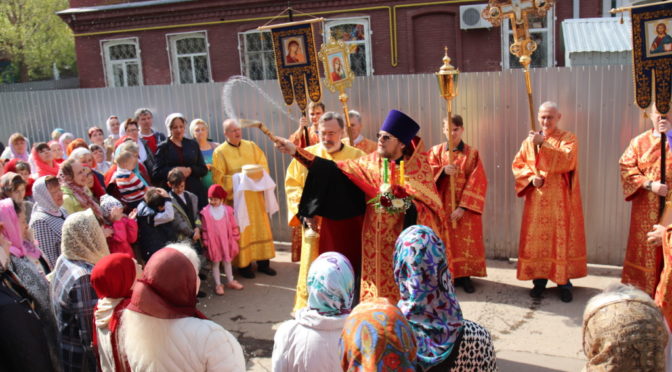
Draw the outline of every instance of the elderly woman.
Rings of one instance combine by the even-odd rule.
[[[14,133],[9,137],[8,146],[0,155],[0,160],[4,160],[17,159],[25,161],[29,161],[29,145],[28,141],[26,137],[19,133]]]
[[[54,154],[50,147],[47,143],[38,143],[33,149],[31,153],[31,157],[32,163],[34,167],[33,172],[39,177],[48,176],[46,175],[56,176],[58,172],[59,165],[54,159]]]
[[[96,144],[91,144],[89,147],[96,165],[94,170],[100,174],[101,176],[104,175],[111,166],[110,162],[106,160],[106,151],[104,147]]]
[[[156,155],[156,163],[152,173],[152,178],[156,184],[161,185],[165,184],[169,172],[174,168],[179,168],[186,178],[186,190],[194,194],[198,197],[200,211],[207,203],[206,189],[201,181],[201,177],[205,176],[208,171],[204,161],[203,156],[196,141],[184,137],[185,132],[186,120],[182,114],[178,113],[173,113],[166,118],[165,124],[167,129],[171,136],[159,145]]]
[[[88,167],[84,166],[80,161],[70,158],[61,164],[58,176],[64,196],[63,208],[70,214],[88,209],[92,209],[93,213],[99,218],[103,219],[103,214],[99,205],[94,199],[92,192],[87,186],[87,177],[90,171]]]
[[[206,175],[201,178],[204,188],[207,189],[214,183],[212,176],[212,169],[214,149],[220,144],[209,140],[209,126],[203,119],[193,119],[189,126],[189,131],[193,139],[197,141],[205,162],[208,171]]]
[[[138,147],[139,162],[143,164],[150,174],[153,168],[154,168],[156,159],[153,153],[147,144],[146,141],[140,138],[138,122],[132,119],[128,119],[123,122],[120,131],[120,139],[114,144],[118,147],[115,150],[115,157],[119,146],[128,139],[126,137],[130,138]],[[151,180],[147,180],[145,181],[151,182]]]
[[[136,279],[136,263],[131,257],[122,253],[113,253],[99,260],[94,267],[91,274],[91,282],[99,299],[94,313],[95,321],[95,331],[94,346],[97,350],[99,365],[104,372],[125,371],[131,371],[125,356],[120,353],[119,347],[118,332],[122,312],[129,304],[133,286]]]
[[[77,160],[90,170],[94,177],[93,180],[93,186],[89,187],[94,196],[98,200],[103,195],[105,194],[104,177],[102,174],[96,171],[97,165],[96,161],[92,153],[88,148],[85,142],[82,141],[82,146],[75,147],[69,154],[68,158]],[[71,145],[75,144],[76,139]]]
[[[63,156],[64,160],[67,157],[66,152],[71,142],[75,140],[75,136],[71,133],[67,132],[62,134],[59,138],[58,142],[60,145],[63,152]]]
[[[33,186],[33,193],[35,202],[29,225],[35,236],[37,245],[50,267],[54,267],[57,259],[61,253],[61,236],[63,224],[67,216],[67,212],[62,208],[63,202],[63,195],[58,178],[51,176],[37,178]]]
[[[623,372],[635,371],[642,372],[665,371],[666,361],[666,346],[668,342],[668,332],[663,315],[652,299],[645,293],[631,286],[618,283],[607,287],[604,292],[593,297],[586,306],[583,317],[583,349],[588,360],[584,368],[586,372],[600,371]]]
[[[430,227],[415,225],[404,230],[397,240],[394,255],[394,276],[400,292],[400,299],[397,305],[408,320],[413,330],[418,347],[418,368],[423,371],[447,371],[460,372],[475,371],[484,372],[497,370],[494,349],[490,334],[486,329],[474,322],[463,319],[461,309],[456,297],[446,259],[446,252],[442,241]]]
[[[276,331],[273,352],[273,371],[278,372],[303,371],[307,372],[311,371],[334,372],[341,371],[340,361],[341,356],[338,350],[341,333],[346,319],[351,310],[353,300],[354,282],[354,270],[345,256],[336,252],[322,253],[312,264],[308,274],[308,306],[296,312],[295,319],[283,323]]]
[[[414,371],[417,349],[411,328],[401,312],[385,298],[376,298],[357,305],[347,319],[342,332],[340,352],[342,356],[341,361],[342,371],[353,372],[384,371]]]
[[[94,265],[109,253],[105,237],[96,217],[91,209],[70,215],[64,223],[61,249],[62,255],[58,258],[50,285],[50,293],[52,300],[52,305],[58,327],[58,341],[61,366],[64,371],[96,371],[96,360],[95,353],[92,347],[93,321],[93,314],[97,301],[97,296],[91,284],[91,273]]]
[[[156,252],[149,260],[144,269],[142,278],[135,285],[130,303],[121,318],[122,322],[119,332],[120,349],[126,356],[132,371],[178,371],[182,372],[199,371],[245,371],[245,362],[241,346],[231,334],[219,325],[207,319],[196,308],[196,295],[200,282],[197,274],[199,270],[199,260],[194,250],[186,244],[172,244]]]

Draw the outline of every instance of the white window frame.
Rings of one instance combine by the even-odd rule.
[[[188,56],[192,58],[192,77],[193,84],[205,83],[206,82],[196,82],[195,70],[193,60],[193,56],[201,56],[205,54],[208,66],[208,82],[213,82],[212,71],[212,65],[210,59],[210,46],[207,31],[205,30],[175,33],[166,34],[166,42],[169,61],[169,66],[171,73],[171,84],[176,85],[182,84],[179,78],[179,65],[177,60],[178,56],[177,54],[176,41],[189,38],[201,37],[204,38],[206,48],[205,53],[196,53],[180,55],[180,57]],[[183,83],[186,84],[192,84],[192,83]]]
[[[548,34],[547,65],[541,67],[552,67],[558,64],[555,58],[555,16],[554,12],[555,8],[553,7],[547,11],[546,20],[547,27],[543,28],[530,28],[529,30],[530,34],[534,33],[545,32]],[[507,17],[502,23],[501,30],[502,63],[501,61],[502,69],[511,69],[510,62],[510,49],[509,51],[510,43],[509,38],[513,32],[510,26],[510,21]]]
[[[615,17],[619,15],[617,14],[611,14],[610,11],[612,9],[612,1],[610,0],[603,0],[602,3],[603,8],[602,11],[603,17]],[[633,5],[631,4],[635,2],[634,0],[615,0],[615,6],[613,6],[613,8],[618,8]]]
[[[240,63],[241,75],[245,76],[249,78],[250,76],[249,71],[249,58],[248,54],[247,45],[246,35],[253,34],[262,34],[267,33],[268,38],[272,37],[270,31],[261,31],[254,29],[247,31],[238,33],[238,47],[240,59]],[[265,79],[267,66],[266,63],[266,59],[262,58],[262,62],[264,70],[264,81]],[[259,52],[250,52],[253,53],[265,53],[269,51],[263,50]],[[272,49],[270,51],[274,56],[274,50]],[[241,39],[246,40],[241,44]],[[274,64],[272,68],[276,68]],[[276,70],[276,78],[277,76],[277,69]],[[273,60],[275,62],[275,55]]]
[[[139,39],[135,36],[130,38],[124,38],[100,40],[101,52],[105,81],[107,87],[115,87],[114,84],[113,64],[126,64],[130,62],[137,61],[138,67],[138,86],[144,86],[143,69]],[[118,60],[112,61],[109,57],[109,49],[110,47],[125,44],[134,44],[137,52],[136,59]],[[124,85],[121,87],[127,87],[126,69],[124,69]]]
[[[323,39],[326,43],[329,39],[331,34],[331,28],[345,24],[364,24],[364,32],[366,36],[364,41],[347,41],[346,44],[363,44],[366,49],[366,76],[370,76],[374,73],[372,57],[371,40],[373,33],[370,26],[370,16],[362,16],[360,17],[337,18],[325,19]]]

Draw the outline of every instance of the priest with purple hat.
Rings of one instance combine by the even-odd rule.
[[[445,231],[447,219],[424,148],[423,141],[416,135],[421,127],[411,118],[398,110],[391,110],[378,132],[377,151],[360,158],[335,162],[318,157],[302,149],[285,139],[278,138],[276,146],[281,152],[291,155],[309,169],[299,208],[299,215],[303,217],[321,216],[336,220],[349,218],[364,214],[362,233],[361,282],[360,297],[362,301],[376,297],[386,297],[395,304],[399,298],[399,290],[394,281],[392,261],[396,239],[406,227],[417,224],[429,226],[440,235]]]

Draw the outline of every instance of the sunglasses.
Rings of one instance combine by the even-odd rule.
[[[386,142],[392,139],[396,139],[397,138],[388,134],[384,134],[378,133],[377,136],[378,141]]]

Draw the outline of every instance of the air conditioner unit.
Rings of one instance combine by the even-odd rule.
[[[481,17],[482,11],[486,8],[488,4],[475,4],[473,5],[466,5],[460,6],[460,28],[464,30],[469,29],[488,28],[492,27],[492,24]]]

